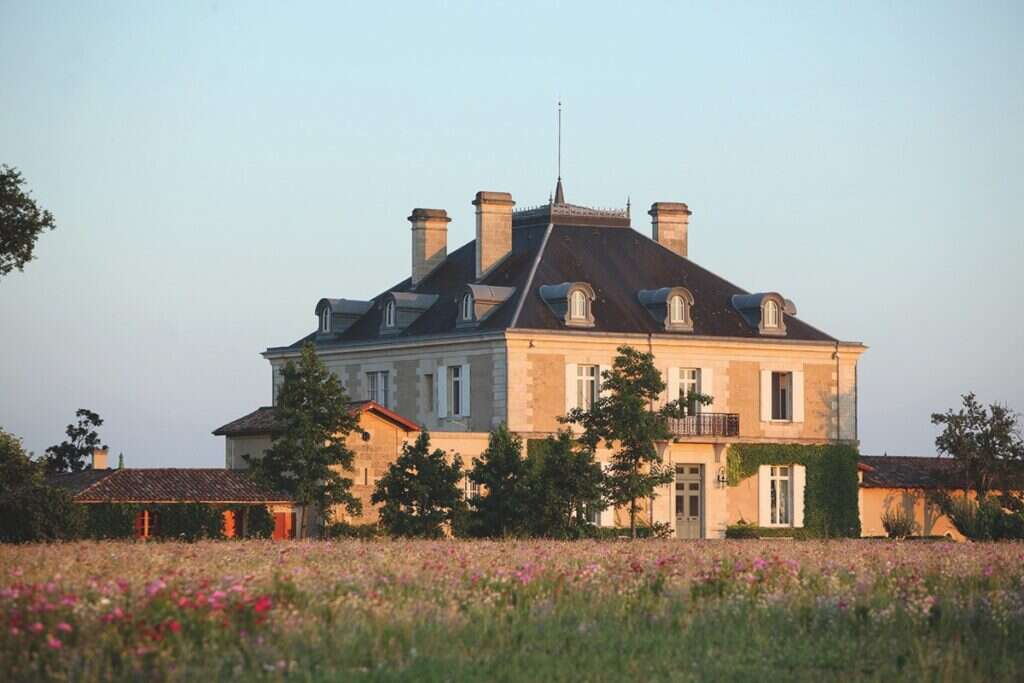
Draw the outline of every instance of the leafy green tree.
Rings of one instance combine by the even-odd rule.
[[[25,452],[19,438],[0,429],[0,542],[28,542],[75,538],[82,530],[83,513],[67,491],[47,484],[44,478],[43,467]]]
[[[0,278],[15,269],[22,271],[25,264],[33,259],[33,253],[36,240],[42,232],[56,228],[53,217],[49,211],[40,208],[32,197],[30,192],[23,188],[25,181],[18,169],[0,164]]]
[[[526,462],[527,475],[524,479],[525,498],[528,512],[527,529],[534,535],[555,538],[578,538],[587,534],[592,526],[588,519],[588,513],[606,508],[605,498],[604,477],[599,463],[595,461],[593,451],[585,448],[577,448],[570,434],[562,431],[558,436],[532,442]]]
[[[83,408],[76,411],[77,422],[66,426],[66,440],[59,444],[50,447],[46,450],[43,461],[48,472],[52,473],[68,471],[74,472],[87,469],[94,449],[104,447],[96,429],[102,425],[104,421],[96,412]]]
[[[653,405],[665,388],[661,375],[655,366],[653,354],[622,345],[611,369],[602,373],[602,393],[589,410],[573,409],[561,420],[565,423],[579,425],[583,430],[579,442],[593,454],[601,443],[614,452],[606,476],[610,502],[615,505],[628,505],[631,535],[636,538],[636,521],[640,499],[651,499],[657,487],[672,481],[674,474],[664,465],[655,445],[657,441],[666,441],[671,437],[666,412],[653,410]]]
[[[525,529],[530,514],[526,484],[527,466],[522,454],[523,444],[521,439],[510,432],[503,423],[489,435],[488,447],[479,457],[472,460],[473,466],[468,474],[469,480],[480,486],[480,492],[470,498],[469,528],[472,534],[487,537],[502,537],[518,533]]]
[[[380,523],[389,534],[397,536],[435,538],[443,535],[443,525],[452,522],[463,510],[465,504],[459,484],[464,475],[461,458],[456,455],[449,464],[444,451],[437,449],[431,452],[429,434],[424,430],[413,445],[404,444],[402,452],[377,483],[371,499],[374,504],[383,504],[379,511]]]
[[[299,536],[306,533],[306,509],[314,509],[324,523],[330,523],[334,506],[343,505],[352,515],[361,512],[361,502],[351,493],[352,481],[341,473],[352,471],[354,454],[346,445],[346,437],[354,431],[360,431],[358,416],[349,410],[349,399],[336,376],[329,372],[317,356],[313,344],[307,343],[303,348],[299,362],[289,361],[282,370],[283,381],[279,389],[274,419],[281,429],[271,447],[262,458],[250,458],[251,474],[261,483],[273,489],[290,494],[295,502],[301,506],[299,521]]]

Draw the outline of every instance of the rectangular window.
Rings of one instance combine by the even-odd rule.
[[[376,371],[366,373],[367,385],[366,400],[374,401],[386,407],[389,407],[388,399],[389,385],[389,371]]]
[[[599,366],[595,365],[577,365],[577,407],[583,410],[590,410],[599,395],[600,378],[599,375]]]
[[[700,393],[701,389],[700,382],[700,369],[696,368],[679,368],[679,399],[682,401],[688,415],[693,415],[699,412],[699,404],[694,400],[689,400],[692,393]]]
[[[428,415],[433,415],[435,408],[435,395],[434,374],[425,374],[424,378],[426,394],[426,411]]]
[[[772,525],[791,526],[791,468],[787,466],[770,466],[770,520]]]
[[[480,495],[480,484],[471,480],[469,477],[466,477],[466,495],[467,499],[471,499]]]
[[[449,410],[449,414],[453,416],[459,416],[463,415],[462,397],[462,370],[461,366],[449,366],[447,370],[448,375],[447,380],[447,394]]]
[[[792,394],[793,376],[791,372],[772,372],[771,377],[771,420],[787,421],[792,419]]]

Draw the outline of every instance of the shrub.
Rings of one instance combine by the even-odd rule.
[[[943,513],[947,515],[959,532],[969,539],[975,541],[1004,540],[1017,540],[1024,539],[1024,514],[1004,509],[995,498],[984,497],[980,502],[962,497],[953,498],[949,497],[942,504]]]
[[[742,519],[735,524],[727,526],[725,535],[727,539],[756,539],[760,538],[757,526]]]
[[[273,516],[267,506],[263,505],[243,506],[242,514],[246,516],[245,538],[253,538],[266,539],[272,536],[275,524]]]
[[[329,539],[348,539],[371,540],[382,536],[382,532],[379,526],[375,523],[355,524],[351,524],[344,522],[336,522],[329,525],[325,530],[325,537]]]
[[[902,506],[896,506],[885,511],[881,518],[883,526],[889,538],[898,539],[902,539],[914,535],[918,528],[912,514],[906,512]]]
[[[17,437],[0,429],[0,542],[28,542],[66,539],[75,537],[81,529],[82,513],[73,502],[70,494],[65,490],[47,485],[43,478],[43,471],[40,464],[31,460]]]

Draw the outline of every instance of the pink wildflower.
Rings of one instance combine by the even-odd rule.
[[[41,622],[34,622],[29,628],[30,631],[37,634],[42,632],[45,628]]]
[[[253,611],[259,614],[269,611],[272,607],[272,602],[269,596],[263,595],[253,603]]]
[[[52,649],[61,649],[63,644],[59,639],[51,635],[47,639],[48,646]]]
[[[60,622],[57,626],[57,630],[65,633],[69,633],[73,630],[71,625],[65,622]]]

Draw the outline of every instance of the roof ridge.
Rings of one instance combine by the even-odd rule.
[[[508,328],[515,329],[518,325],[519,318],[529,292],[532,288],[534,278],[542,257],[547,247],[548,241],[554,227],[554,223],[549,223],[545,231],[543,239],[533,263],[528,277],[525,283],[522,294],[519,298],[515,312]]]

